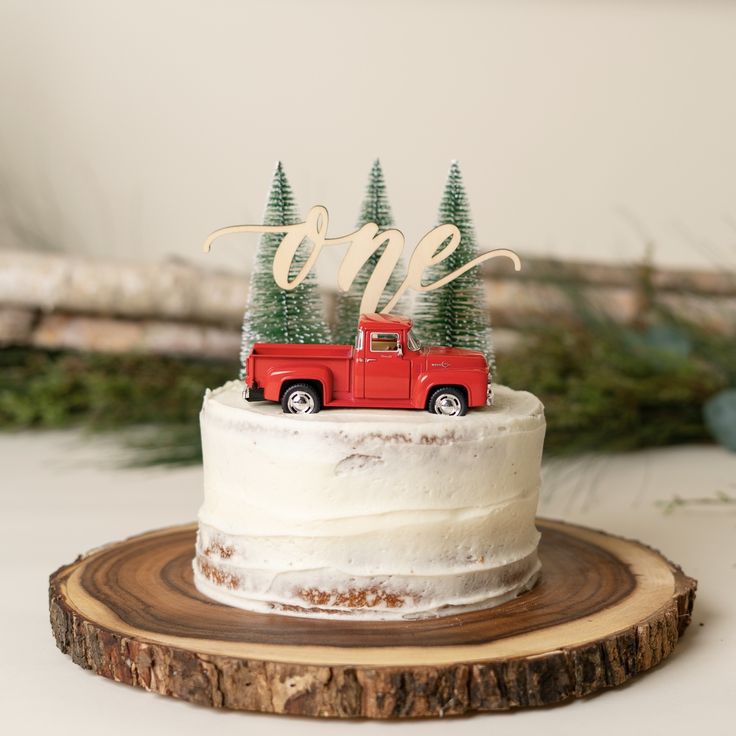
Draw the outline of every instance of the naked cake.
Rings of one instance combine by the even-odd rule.
[[[242,383],[232,382],[206,394],[200,416],[204,465],[204,502],[200,510],[193,578],[200,592],[221,602],[253,611],[315,617],[351,617],[355,619],[412,619],[447,615],[495,606],[532,587],[540,572],[535,523],[545,422],[542,404],[532,394],[496,386],[494,406],[489,359],[492,353],[489,315],[478,265],[501,257],[520,270],[520,257],[504,247],[478,253],[458,164],[452,163],[436,226],[418,241],[401,275],[405,237],[392,224],[379,164],[375,162],[357,230],[336,237],[330,232],[328,208],[315,204],[301,220],[281,163],[277,165],[263,223],[227,226],[212,232],[203,245],[206,252],[221,237],[247,233],[260,234],[243,322]],[[346,246],[337,274],[338,299],[332,332],[327,326],[312,270],[325,247]],[[412,318],[393,313],[409,296],[408,291],[417,292],[413,313],[424,339],[415,333]]]
[[[462,418],[409,410],[337,409],[301,417],[285,413],[277,403],[243,401],[241,383],[234,381],[206,394],[200,416],[204,462],[204,501],[199,513],[199,528],[194,569],[196,587],[204,594],[223,603],[254,611],[323,617],[348,616],[358,619],[409,619],[451,614],[495,606],[532,587],[540,571],[537,550],[539,535],[535,524],[545,423],[542,403],[530,393],[496,386],[494,407],[475,408]]]

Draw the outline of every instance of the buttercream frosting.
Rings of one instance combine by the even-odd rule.
[[[494,406],[471,410],[465,417],[445,417],[418,410],[328,409],[313,415],[285,415],[277,403],[243,401],[241,383],[231,382],[206,394],[200,416],[204,459],[204,502],[200,510],[197,555],[194,562],[195,583],[201,592],[225,603],[252,610],[300,615],[390,619],[435,616],[499,604],[531,586],[540,572],[536,549],[540,537],[534,524],[540,481],[540,465],[545,426],[542,403],[530,393],[496,386]]]

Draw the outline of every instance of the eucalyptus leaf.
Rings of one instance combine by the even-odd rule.
[[[682,329],[676,326],[670,325],[651,325],[646,332],[646,342],[651,348],[677,356],[686,357],[690,355],[692,351],[692,342],[686,332]]]
[[[717,442],[731,451],[736,452],[736,389],[732,388],[719,392],[705,403],[703,411],[706,426],[711,435]]]

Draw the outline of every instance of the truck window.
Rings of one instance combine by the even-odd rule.
[[[391,333],[376,332],[371,333],[370,346],[371,352],[396,352],[398,349],[399,341],[399,337],[398,333]]]

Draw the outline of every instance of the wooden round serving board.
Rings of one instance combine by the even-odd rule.
[[[542,573],[540,582],[529,592],[494,609],[420,621],[382,622],[318,619],[252,613],[222,605],[203,596],[193,586],[191,565],[196,529],[194,525],[158,530],[101,548],[54,572],[50,579],[50,621],[59,648],[80,665],[114,680],[208,706],[311,716],[388,718],[440,716],[553,704],[620,684],[668,657],[689,622],[697,583],[651,548],[604,533],[558,522],[540,520]]]

